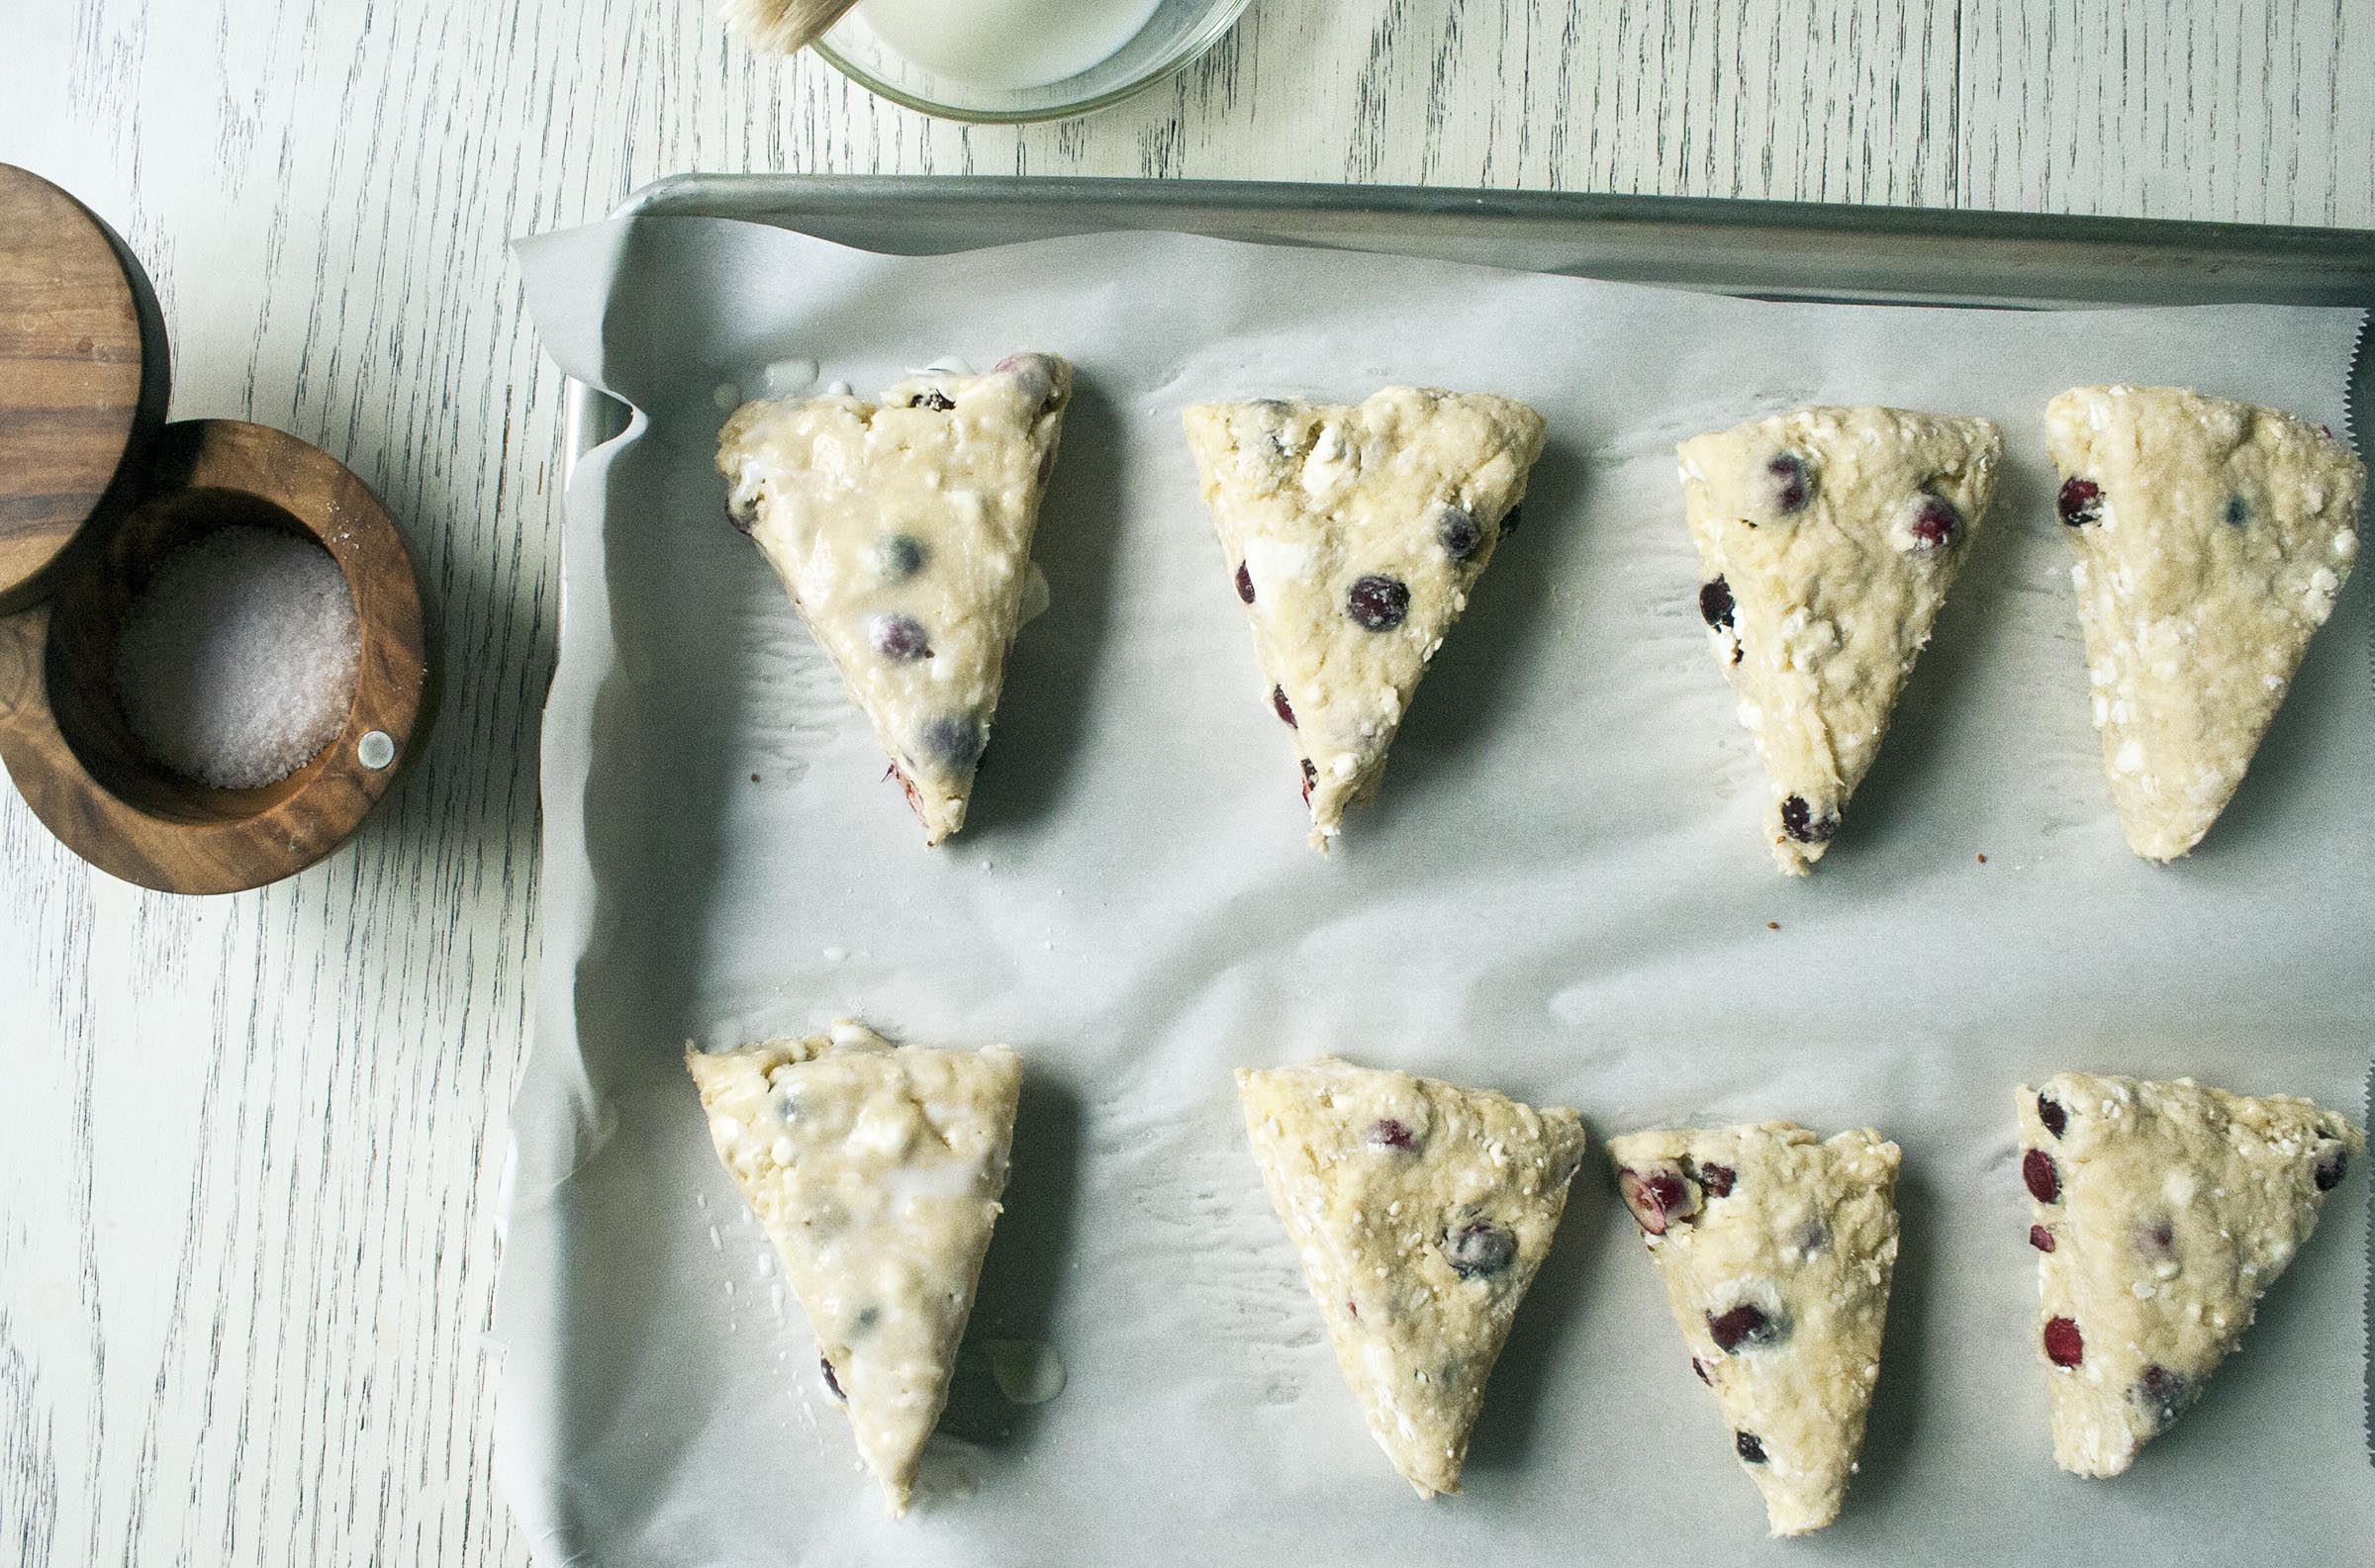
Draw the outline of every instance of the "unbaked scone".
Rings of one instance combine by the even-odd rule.
[[[2077,1476],[2110,1477],[2126,1471],[2139,1447],[2175,1423],[2252,1321],[2258,1300],[2309,1239],[2326,1196],[2343,1177],[2349,1154],[2364,1151],[2364,1134],[2339,1115],[2295,1097],[2244,1097],[2180,1079],[2168,1083],[2066,1072],[2018,1093],[2024,1179],[2034,1202],[2030,1241],[2041,1254],[2042,1352],[2049,1370],[2053,1450],[2058,1465]]]
[[[939,1418],[1004,1188],[1021,1075],[1017,1055],[1001,1045],[976,1050],[895,1047],[859,1023],[841,1021],[826,1036],[685,1054],[717,1153],[775,1246],[817,1339],[823,1383],[846,1407],[855,1440],[894,1513],[905,1513],[925,1440]]]
[[[1892,1195],[1901,1157],[1898,1147],[1869,1129],[1842,1133],[1826,1141],[1790,1123],[1634,1133],[1609,1143],[1619,1186],[1662,1278],[1694,1371],[1713,1391],[1739,1460],[1762,1492],[1773,1535],[1801,1535],[1834,1522],[1858,1458],[1879,1361],[1899,1231]]]
[[[1024,614],[1031,545],[1069,396],[1071,367],[1053,354],[1015,354],[985,376],[926,371],[896,383],[874,405],[847,394],[742,405],[721,428],[716,462],[729,485],[728,514],[758,545],[868,717],[932,846],[961,828],[1001,688],[1007,651]]]
[[[1276,400],[1188,408],[1184,423],[1238,596],[1247,608],[1270,706],[1292,733],[1315,845],[1323,849],[1340,830],[1345,806],[1375,793],[1390,746],[1422,676],[1495,550],[1543,448],[1544,421],[1531,408],[1508,398],[1394,387],[1348,408]]]
[[[2238,786],[2317,629],[2326,622],[2354,562],[2365,466],[2346,444],[2327,430],[2278,412],[2175,388],[2112,386],[2073,389],[2055,398],[2046,411],[2050,452],[2062,479],[2056,507],[2080,559],[2072,568],[2089,662],[2093,719],[2125,835],[2136,854],[2162,863],[2187,854],[2209,830]]]
[[[1515,1314],[1550,1246],[1586,1141],[1576,1112],[1558,1107],[1539,1110],[1486,1091],[1324,1058],[1298,1067],[1236,1072],[1251,1143],[1273,1204],[1290,1234],[1343,1371],[1379,1445],[1422,1498],[1458,1490],[1471,1428]]]
[[[1692,438],[1677,448],[1686,518],[1704,565],[1698,606],[1772,785],[1763,826],[1782,871],[1803,876],[1833,841],[1849,798],[1870,769],[1904,685],[1992,500],[2003,440],[1993,422],[1875,408],[1809,408]]]

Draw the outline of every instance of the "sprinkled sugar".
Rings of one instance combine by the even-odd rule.
[[[323,749],[342,728],[353,695],[359,659],[357,616],[342,575],[329,554],[312,543],[272,529],[238,524],[223,528],[168,554],[127,612],[116,650],[115,679],[127,720],[155,759],[183,776],[224,788],[255,787],[286,778]]]

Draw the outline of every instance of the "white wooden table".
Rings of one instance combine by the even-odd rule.
[[[0,1564],[521,1564],[527,1553],[489,1482],[489,1304],[498,1252],[492,1214],[537,952],[536,721],[553,655],[559,383],[524,324],[506,238],[598,216],[642,181],[683,169],[1127,174],[1482,184],[2375,227],[2375,21],[2360,0],[1265,0],[1209,60],[1132,103],[1086,121],[1016,132],[939,126],[865,98],[815,61],[761,65],[720,36],[702,0],[0,0],[0,154],[70,187],[119,227],[153,274],[174,338],[176,416],[241,415],[283,426],[345,458],[405,522],[441,620],[446,689],[431,750],[355,847],[277,888],[203,901],[144,894],[83,868],[0,785]]]

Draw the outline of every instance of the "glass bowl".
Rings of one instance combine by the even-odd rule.
[[[1162,0],[1144,27],[1118,50],[1078,74],[1044,86],[1012,88],[965,82],[924,69],[889,49],[865,23],[861,7],[847,15],[812,46],[824,59],[860,86],[885,99],[930,116],[974,123],[1021,123],[1069,118],[1106,107],[1151,86],[1208,51],[1234,25],[1251,0]]]

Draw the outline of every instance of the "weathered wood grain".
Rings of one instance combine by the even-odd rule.
[[[410,531],[449,675],[428,752],[352,850],[276,888],[200,902],[141,893],[84,869],[0,791],[0,1559],[28,1564],[522,1564],[526,1552],[489,1485],[486,1317],[497,1251],[490,1218],[537,956],[535,722],[551,661],[559,386],[523,324],[505,238],[597,216],[642,180],[689,167],[1387,180],[2069,210],[2367,226],[2375,212],[2375,24],[2347,0],[1259,0],[1231,41],[1171,83],[1091,121],[1010,131],[938,126],[866,99],[813,60],[761,65],[726,41],[700,0],[14,0],[0,26],[0,155],[63,183],[116,225],[153,273],[175,340],[175,416],[238,415],[283,426],[349,462]]]

